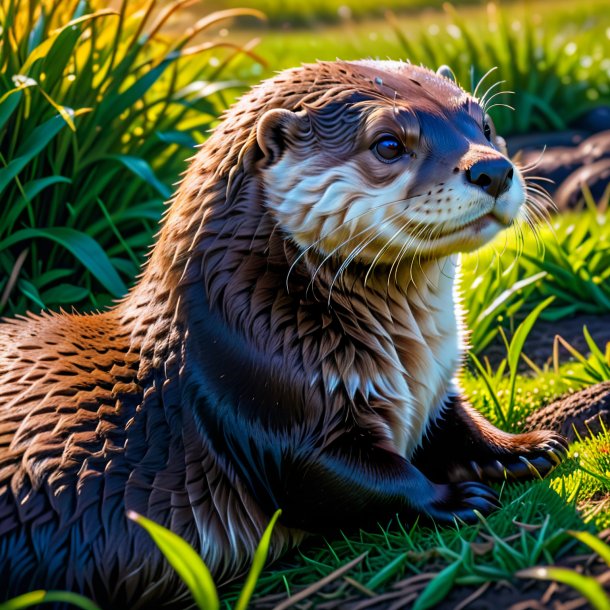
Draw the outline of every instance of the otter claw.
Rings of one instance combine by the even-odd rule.
[[[557,447],[554,447],[558,449],[562,454],[567,455],[569,451],[569,446],[567,440],[562,437],[550,439],[549,443],[551,443]]]
[[[545,455],[551,458],[556,466],[560,464],[562,461],[562,456],[557,454],[554,448],[545,448]]]
[[[481,480],[483,479],[483,471],[479,464],[475,461],[473,460],[469,462],[472,469],[480,481]]]
[[[506,468],[504,464],[503,464],[498,460],[494,460],[493,464],[506,479],[507,475],[510,471]]]
[[[536,478],[541,479],[543,478],[538,470],[526,457],[522,456],[518,456],[520,461],[526,465],[529,471],[535,479]]]

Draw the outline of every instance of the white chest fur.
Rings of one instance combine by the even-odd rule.
[[[416,262],[409,272],[408,283],[398,283],[408,288],[399,289],[391,284],[388,290],[388,310],[392,323],[384,325],[390,340],[386,345],[392,352],[390,360],[396,364],[381,371],[379,382],[375,386],[377,391],[369,394],[372,400],[389,400],[392,404],[387,406],[393,446],[403,455],[409,456],[420,442],[429,422],[438,416],[444,400],[451,388],[460,361],[461,341],[458,316],[454,293],[457,257],[453,257],[420,264]]]

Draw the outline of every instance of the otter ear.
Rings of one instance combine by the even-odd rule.
[[[285,109],[271,109],[264,114],[258,122],[256,136],[258,146],[265,165],[269,165],[278,159],[282,154],[286,148],[288,143],[299,133],[302,123],[303,118],[296,113]]]
[[[442,65],[437,69],[437,74],[446,78],[456,83],[457,83],[457,79],[455,74],[451,68],[447,65]]]

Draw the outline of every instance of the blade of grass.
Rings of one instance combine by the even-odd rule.
[[[580,532],[568,530],[569,534],[588,546],[600,556],[610,567],[610,546],[591,533],[586,531]]]
[[[519,571],[515,575],[521,578],[532,578],[540,580],[549,580],[559,582],[567,585],[576,590],[586,598],[595,610],[610,610],[610,600],[601,585],[592,577],[584,576],[570,569],[555,567],[535,567]]]
[[[267,558],[273,529],[277,521],[281,514],[281,510],[278,509],[274,514],[261,539],[255,553],[251,567],[234,610],[247,610],[251,597],[253,593],[260,574]]]
[[[40,604],[46,603],[61,602],[70,604],[84,610],[101,610],[93,601],[75,593],[64,591],[50,591],[38,590],[22,595],[0,604],[0,610],[19,610]]]
[[[219,610],[219,599],[213,579],[205,563],[190,545],[179,536],[160,525],[133,511],[129,511],[127,516],[146,530],[170,564],[187,586],[199,608],[203,610]]]
[[[87,234],[67,227],[53,227],[45,229],[23,229],[12,234],[0,243],[0,251],[20,242],[40,238],[50,239],[70,251],[100,282],[113,296],[119,297],[124,295],[127,290],[125,285],[110,262],[107,255],[97,242]]]
[[[462,559],[460,558],[438,573],[436,577],[428,583],[413,605],[413,610],[426,610],[436,605],[445,598],[453,586],[462,563]]]

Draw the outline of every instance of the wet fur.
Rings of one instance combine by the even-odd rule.
[[[405,64],[334,62],[287,71],[251,91],[232,108],[193,161],[169,209],[155,247],[137,285],[117,307],[99,315],[45,314],[5,322],[0,329],[0,589],[5,597],[36,588],[66,588],[82,592],[113,608],[176,607],[189,596],[144,532],[124,517],[132,509],[172,529],[197,548],[219,581],[243,571],[273,511],[281,506],[284,515],[274,534],[271,553],[274,558],[309,531],[365,526],[394,517],[474,518],[474,508],[486,512],[497,506],[494,492],[478,481],[532,476],[527,460],[544,474],[560,459],[564,448],[561,439],[543,431],[515,437],[496,430],[460,400],[452,382],[460,361],[460,325],[453,299],[455,264],[449,245],[434,255],[423,250],[435,233],[420,230],[426,208],[451,222],[439,198],[443,189],[431,168],[440,142],[456,143],[461,172],[479,155],[500,155],[467,123],[475,143],[469,148],[458,128],[442,133],[468,108],[474,126],[482,113],[474,100],[445,78]],[[383,113],[372,122],[402,120],[406,141],[430,143],[428,157],[421,157],[397,192],[395,175],[369,161],[365,149],[353,151],[355,129],[365,138],[371,123],[361,122],[364,111]],[[368,214],[378,189],[412,198],[413,235],[373,260],[397,229],[376,236],[387,217]],[[315,197],[283,198],[305,173]],[[342,175],[326,174],[340,163],[351,164],[351,176],[366,175],[356,186]],[[343,266],[358,241],[343,243],[362,229],[370,241]],[[369,225],[349,223],[349,214],[369,217]],[[318,240],[341,225],[348,232]],[[285,116],[264,113],[277,107],[290,111]],[[476,196],[464,199],[475,210]]]

